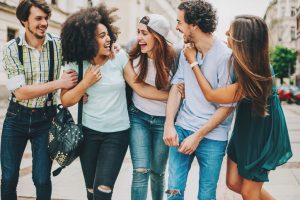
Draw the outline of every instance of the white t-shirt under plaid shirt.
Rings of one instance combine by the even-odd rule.
[[[24,85],[29,85],[42,84],[48,82],[50,66],[50,52],[49,41],[53,41],[54,55],[54,73],[53,80],[57,80],[60,75],[62,60],[61,43],[59,37],[51,34],[49,37],[48,33],[42,46],[42,50],[41,52],[34,48],[28,45],[25,39],[25,33],[20,38],[19,44],[17,44],[16,40],[14,39],[10,41],[4,46],[3,53],[3,66],[8,78],[7,85],[8,89],[13,92]],[[45,95],[40,97],[28,100],[24,100],[17,102],[26,107],[33,108],[37,108],[44,107],[47,99],[47,95]],[[18,45],[22,46],[23,54],[23,66],[21,63],[18,52]],[[53,105],[57,104],[57,90],[53,94]]]

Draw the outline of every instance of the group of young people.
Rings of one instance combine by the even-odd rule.
[[[268,181],[268,173],[286,162],[292,155],[285,119],[273,84],[274,74],[269,63],[268,40],[268,29],[263,20],[258,17],[245,15],[236,17],[226,33],[228,40],[226,44],[213,35],[217,24],[216,12],[210,3],[203,0],[182,1],[178,7],[177,25],[176,29],[182,33],[185,45],[182,50],[176,49],[170,44],[167,38],[170,27],[169,22],[161,15],[151,13],[140,20],[137,27],[137,39],[128,52],[114,47],[120,30],[114,26],[116,9],[110,9],[104,5],[83,9],[73,14],[63,23],[60,38],[47,33],[48,21],[52,11],[44,0],[21,0],[16,13],[26,32],[17,40],[11,40],[4,47],[4,68],[8,77],[7,86],[12,95],[3,126],[1,142],[1,199],[6,200],[17,200],[16,193],[20,164],[27,141],[30,140],[32,148],[33,166],[32,172],[38,200],[51,199],[51,183],[50,174],[52,162],[47,152],[48,133],[51,122],[56,112],[57,90],[61,88],[60,95],[61,102],[66,108],[75,104],[83,97],[83,122],[84,144],[80,158],[87,194],[89,200],[111,199],[115,183],[129,145],[133,167],[133,173],[131,189],[131,200],[146,200],[150,178],[152,199],[161,200],[166,192],[168,199],[175,200],[183,199],[189,170],[195,156],[199,164],[199,180],[198,199],[205,200],[216,199],[216,189],[222,162],[227,149],[227,186],[247,200],[274,199],[269,193],[262,188],[264,182]],[[228,136],[235,107],[236,116],[233,133],[227,146]],[[84,78],[78,83],[79,61],[83,63]],[[168,186],[165,193],[165,173],[168,160]],[[132,90],[132,95],[126,98],[126,82]],[[53,70],[53,80],[49,79]],[[61,67],[63,72],[60,77]]]

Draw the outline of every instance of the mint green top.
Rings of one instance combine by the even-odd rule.
[[[102,77],[101,79],[89,88],[88,88],[86,92],[88,95],[88,102],[83,105],[83,120],[82,122],[85,127],[101,132],[115,132],[125,130],[130,127],[127,106],[126,100],[125,85],[125,81],[123,75],[123,70],[128,61],[127,55],[124,50],[120,50],[116,55],[114,59],[108,61],[100,68]],[[64,66],[64,70],[71,69],[75,69],[78,73],[78,67],[77,63],[70,63]],[[90,65],[89,61],[83,61],[83,74]]]

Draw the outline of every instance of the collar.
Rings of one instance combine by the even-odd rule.
[[[34,49],[36,48],[32,47],[26,42],[25,37],[25,33],[23,33],[20,37],[20,42],[17,44],[20,46],[26,46],[28,48]],[[45,38],[44,42],[42,46],[46,45],[49,41],[53,41],[54,40],[50,37],[49,36],[48,32],[45,37]]]

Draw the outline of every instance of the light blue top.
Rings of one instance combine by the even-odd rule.
[[[109,60],[100,68],[102,77],[101,79],[89,88],[87,90],[88,98],[88,102],[83,105],[83,125],[91,129],[101,132],[115,132],[125,130],[130,127],[126,100],[125,85],[125,81],[123,75],[123,70],[128,61],[127,55],[124,50],[120,50],[116,55],[113,60]],[[64,69],[75,69],[78,73],[78,67],[77,63],[69,63],[71,64],[65,65]],[[90,65],[89,61],[83,61],[83,74]]]
[[[205,98],[198,84],[195,76],[182,51],[181,52],[178,69],[172,81],[172,84],[176,84],[180,82],[185,82],[185,98],[180,108],[175,124],[187,130],[196,131],[208,121],[220,106],[235,106],[235,104],[220,105],[216,103],[208,102]],[[229,75],[228,62],[232,51],[221,41],[215,38],[213,45],[207,53],[203,61],[201,55],[198,51],[197,57],[197,61],[202,64],[201,69],[202,72],[213,88],[218,88],[231,83],[232,81]],[[232,114],[227,119],[216,128],[205,136],[206,138],[215,140],[224,141],[228,139],[228,134],[232,120]]]

